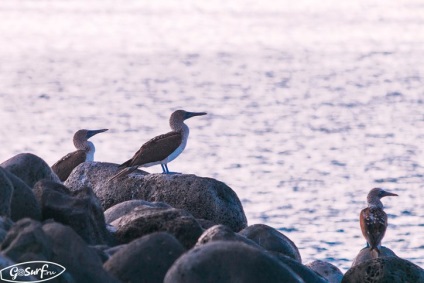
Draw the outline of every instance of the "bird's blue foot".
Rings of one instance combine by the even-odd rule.
[[[171,174],[169,175],[176,174],[182,174],[178,172],[170,172],[168,168],[167,164],[161,164],[162,170],[163,170],[163,174]]]

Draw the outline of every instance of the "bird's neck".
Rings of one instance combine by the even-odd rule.
[[[173,131],[182,132],[184,133],[186,130],[188,133],[188,126],[183,122],[175,122],[171,121],[170,124],[170,126]]]
[[[94,161],[94,159],[95,147],[93,143],[89,141],[87,141],[88,148],[88,152],[86,149],[86,161]]]
[[[95,147],[93,143],[89,141],[75,141],[74,143],[75,147],[79,150],[83,150],[85,151],[87,156],[86,161],[93,161],[94,157],[95,149]]]
[[[372,198],[368,198],[368,207],[379,208],[383,209],[383,204],[379,198],[377,197],[370,197]]]

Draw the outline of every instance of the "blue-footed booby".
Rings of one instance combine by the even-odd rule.
[[[378,254],[380,253],[379,248],[382,240],[385,234],[388,223],[387,220],[387,216],[383,209],[383,205],[380,199],[387,196],[398,196],[397,194],[391,193],[384,190],[380,188],[373,188],[368,194],[367,199],[368,207],[362,210],[360,214],[360,225],[363,235],[367,241],[371,250],[376,250]]]
[[[135,153],[133,157],[119,166],[122,170],[112,177],[109,181],[129,174],[134,171],[139,167],[148,167],[159,164],[161,165],[164,174],[170,174],[167,164],[173,160],[182,153],[186,146],[189,133],[189,128],[184,122],[184,120],[197,116],[205,115],[208,113],[202,112],[189,112],[182,110],[177,110],[170,115],[169,123],[172,131],[155,137],[143,144],[139,150]]]
[[[94,144],[87,140],[91,137],[99,133],[107,131],[109,129],[91,130],[81,129],[76,132],[73,137],[73,141],[74,145],[77,149],[76,151],[69,153],[54,164],[51,168],[57,175],[63,183],[69,176],[73,169],[81,163],[88,161],[93,161],[94,157],[95,149]]]

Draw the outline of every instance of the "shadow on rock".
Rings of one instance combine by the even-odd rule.
[[[138,206],[132,210],[132,211],[117,219],[110,224],[116,228],[115,238],[119,243],[127,243],[142,236],[156,232],[168,232],[178,239],[186,248],[191,248],[196,242],[203,230],[191,214],[183,210],[172,208],[144,206]]]
[[[52,219],[63,224],[68,225],[74,229],[88,244],[104,244],[110,242],[111,237],[106,227],[103,211],[99,201],[90,188],[84,188],[76,192],[71,192],[63,185],[51,181],[43,180],[35,184],[33,191],[41,207],[43,220]]]
[[[282,254],[292,258],[297,261],[301,263],[301,257],[299,252],[295,244],[287,237],[283,234],[277,230],[269,226],[262,224],[255,224],[246,228],[239,232],[239,234],[255,242],[266,250],[271,251],[278,252]]]
[[[274,257],[259,249],[236,241],[215,241],[198,246],[184,254],[174,263],[167,273],[165,278],[164,283],[188,283],[209,282],[214,283],[218,282],[223,283],[241,282],[246,283],[269,282],[274,282],[289,283],[294,282],[298,283],[304,281],[288,267]]]
[[[168,233],[160,232],[141,237],[135,240],[118,250],[104,265],[105,270],[123,282],[156,283],[162,283],[166,273],[178,257],[186,251],[178,240]]]

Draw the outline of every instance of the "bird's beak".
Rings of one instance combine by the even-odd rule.
[[[88,130],[87,133],[87,139],[99,133],[101,133],[109,130],[107,129],[101,129],[99,130]]]
[[[186,112],[186,116],[185,119],[188,119],[195,116],[200,116],[208,114],[205,112]]]
[[[399,196],[397,194],[393,193],[392,193],[385,191],[383,195],[383,197],[390,196]]]

